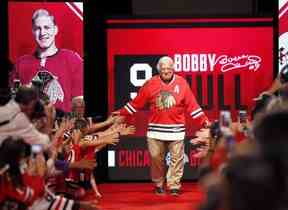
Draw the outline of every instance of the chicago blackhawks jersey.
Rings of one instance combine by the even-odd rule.
[[[69,112],[71,111],[71,101],[73,97],[83,95],[83,60],[77,53],[70,50],[64,49],[59,49],[55,55],[49,56],[44,59],[38,58],[36,54],[32,55],[25,55],[17,59],[15,66],[15,71],[13,72],[11,80],[15,79],[15,78],[19,79],[21,83],[25,85],[30,84],[32,80],[36,80],[41,81],[43,85],[43,89],[44,93],[48,96],[50,101],[58,108],[64,111]]]
[[[79,145],[77,144],[72,144],[70,150],[66,155],[65,153],[65,160],[71,163],[81,160],[81,149]],[[69,169],[69,170],[66,177],[65,176],[65,181],[68,182],[74,182],[76,183],[80,181],[80,171],[76,169]]]
[[[137,95],[133,100],[128,102],[120,111],[120,115],[132,115],[142,109],[145,105],[149,105],[150,113],[148,123],[147,137],[162,140],[183,140],[185,136],[185,111],[198,123],[202,125],[209,121],[201,108],[198,104],[186,80],[180,76],[174,75],[172,80],[167,84],[162,81],[158,74],[147,81],[145,83],[140,89]]]

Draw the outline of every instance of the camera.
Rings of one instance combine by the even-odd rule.
[[[242,125],[243,124],[247,123],[247,111],[245,110],[239,110],[239,115],[238,113],[239,121]]]
[[[21,85],[21,83],[19,79],[15,79],[14,78],[12,87],[10,87],[10,93],[11,97],[15,99],[16,95],[16,93]]]
[[[38,154],[42,152],[43,150],[43,149],[42,145],[38,144],[33,144],[31,147],[32,154]]]
[[[220,124],[218,120],[216,120],[211,124],[210,129],[210,135],[213,139],[218,140],[222,135],[221,129],[220,128]]]
[[[231,117],[231,113],[228,111],[221,111],[220,114],[220,126],[223,127],[230,127],[232,121]]]

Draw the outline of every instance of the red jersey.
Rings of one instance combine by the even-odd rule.
[[[12,184],[8,179],[3,178],[0,183],[1,193],[2,201],[9,200],[13,200],[20,203],[24,204],[28,206],[32,205],[34,201],[40,198],[44,195],[44,185],[45,183],[43,177],[39,176],[32,176],[25,173],[25,174],[22,175],[23,183],[23,187],[19,188],[15,188]]]
[[[95,153],[99,151],[97,147],[98,146],[89,146],[87,147],[83,150],[82,151],[83,157],[86,159],[92,160],[95,159]],[[88,142],[92,143],[96,141],[98,141],[98,137],[93,135],[85,135],[84,139],[83,139],[84,141],[90,143]]]
[[[120,111],[121,115],[133,114],[140,110],[147,104],[149,105],[150,113],[148,121],[149,121],[147,135],[148,138],[153,138],[161,140],[183,140],[185,136],[185,112],[188,112],[190,116],[202,125],[208,120],[202,109],[198,104],[186,80],[180,76],[174,75],[172,80],[167,84],[162,81],[158,74],[147,81],[145,83],[140,89],[136,97],[125,105]]]
[[[65,158],[68,162],[73,163],[73,162],[81,160],[81,149],[79,145],[77,144],[73,144],[71,147],[69,152]],[[66,175],[65,181],[70,182],[79,182],[80,180],[80,171],[76,169],[69,169],[67,176]]]
[[[71,162],[80,161],[82,158],[92,160],[90,159],[95,159],[95,153],[97,150],[96,151],[94,147],[89,147],[84,149],[84,150],[77,144],[73,144],[70,150],[65,159],[71,163]],[[80,181],[90,180],[90,178],[92,171],[90,170],[69,169],[69,171],[65,179],[66,182],[72,182],[76,183]]]
[[[20,80],[23,85],[28,84],[34,79],[39,79],[43,82],[44,86],[44,91],[48,96],[51,102],[58,108],[64,111],[69,112],[71,111],[71,101],[73,97],[83,95],[83,60],[77,53],[70,50],[64,49],[59,49],[57,53],[44,59],[40,59],[35,55],[25,55],[17,59],[15,66],[15,71],[13,74],[12,79],[17,78]]]

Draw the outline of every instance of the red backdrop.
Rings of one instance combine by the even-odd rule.
[[[208,116],[212,120],[218,118],[219,110],[224,109],[231,110],[234,121],[239,109],[244,108],[250,112],[254,105],[253,98],[270,86],[273,79],[273,32],[272,19],[159,19],[117,20],[108,20],[108,62],[109,84],[109,111],[120,108],[135,95],[145,80],[157,73],[155,67],[159,58],[164,55],[168,55],[175,59],[175,72],[186,78],[194,94]],[[145,138],[147,127],[148,112],[144,110],[136,113],[135,118],[128,119],[136,126],[136,135],[129,137],[122,137],[120,143],[115,146],[109,146],[108,156],[109,178],[113,180],[149,180],[149,158]],[[190,117],[186,119],[187,137],[185,143],[185,166],[184,179],[192,179],[198,176],[195,169],[201,162],[201,158],[195,156],[195,152],[189,144],[189,140],[196,128]],[[165,160],[169,160],[168,153]]]
[[[32,35],[32,24],[31,19],[33,12],[37,9],[43,8],[48,10],[55,17],[59,30],[58,34],[56,37],[56,44],[58,48],[65,48],[73,50],[79,53],[79,55],[83,57],[83,21],[81,18],[81,16],[83,20],[83,10],[79,10],[79,8],[75,7],[74,3],[70,3],[70,8],[67,3],[62,2],[58,3],[42,3],[20,2],[9,2],[8,6],[9,18],[9,55],[12,62],[14,63],[16,58],[25,54],[29,54],[33,53],[35,48],[35,44],[34,39]],[[71,7],[78,11],[78,15],[73,11],[72,11]]]
[[[136,63],[149,63],[149,59],[145,61],[139,61],[139,57],[150,57],[153,61],[149,65],[154,68],[153,63],[158,55],[168,55],[172,57],[178,66],[177,73],[193,81],[191,87],[196,97],[199,92],[199,86],[201,86],[202,92],[200,96],[203,100],[203,105],[208,105],[208,88],[212,93],[210,107],[203,109],[210,119],[218,118],[219,110],[225,107],[232,111],[234,118],[239,109],[239,105],[246,107],[250,112],[254,105],[253,99],[262,91],[269,87],[273,78],[273,34],[272,21],[269,27],[260,25],[268,19],[257,20],[249,19],[235,19],[197,20],[186,20],[185,24],[201,23],[199,27],[188,26],[181,27],[181,20],[174,20],[173,24],[168,24],[170,20],[149,20],[137,20],[113,20],[109,21],[110,27],[108,31],[109,99],[110,111],[120,107],[130,99],[131,90],[136,93],[139,87],[130,88],[125,86],[134,86],[129,78],[125,78],[125,73],[131,71],[131,66]],[[141,112],[136,118],[137,131],[136,135],[141,136],[145,135],[146,128],[147,112]],[[259,25],[251,26],[251,23],[258,21]],[[197,77],[202,80],[202,84],[197,83]],[[118,89],[126,89],[128,91],[121,93]],[[188,126],[188,135],[192,132],[190,126]],[[206,24],[205,28],[201,24],[210,22],[210,26]],[[207,86],[209,78],[210,76],[210,87]],[[122,71],[122,74],[116,73],[117,71]],[[227,106],[220,106],[219,103],[221,103]],[[237,93],[240,98],[236,98]]]

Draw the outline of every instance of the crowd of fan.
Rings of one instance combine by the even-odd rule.
[[[98,201],[102,196],[97,187],[94,170],[96,166],[95,154],[108,144],[117,144],[121,135],[129,135],[135,133],[135,127],[124,125],[122,117],[110,115],[104,122],[96,123],[90,118],[84,118],[85,108],[83,97],[75,97],[72,102],[72,112],[67,114],[59,112],[49,103],[45,102],[40,98],[36,89],[29,87],[20,87],[14,94],[8,89],[0,89],[0,209],[8,210],[25,209],[36,210],[57,209],[61,210],[88,209],[97,209]],[[286,155],[288,154],[288,111],[287,84],[280,91],[281,95],[262,95],[261,100],[258,100],[251,118],[224,126],[221,120],[213,122],[209,128],[196,133],[200,140],[206,139],[206,146],[200,151],[205,151],[206,156],[199,170],[199,183],[206,191],[206,199],[199,205],[199,210],[278,210],[287,209],[288,205],[288,163]],[[243,134],[240,142],[236,140],[239,136],[239,132]]]
[[[203,210],[280,210],[288,209],[288,163],[287,159],[288,149],[288,131],[287,127],[288,115],[287,85],[285,84],[277,91],[281,94],[263,94],[258,98],[250,119],[249,118],[244,122],[235,122],[224,128],[221,124],[221,119],[217,122],[212,123],[209,132],[200,132],[198,135],[206,138],[208,144],[206,157],[199,170],[199,182],[206,192],[205,200],[201,204],[198,209]],[[246,135],[240,135],[241,140],[239,143],[239,132]]]
[[[126,126],[120,116],[110,116],[103,122],[94,123],[92,118],[84,118],[85,108],[83,97],[75,97],[71,103],[73,107],[71,113],[64,113],[55,109],[53,105],[39,97],[39,91],[33,87],[20,87],[14,92],[9,89],[0,89],[0,209],[7,210],[25,209],[42,210],[52,209],[63,210],[90,209],[98,209],[97,204],[101,196],[97,186],[95,178],[96,156],[97,151],[110,144],[117,144],[121,135],[126,135],[133,134],[136,129],[132,126]]]

